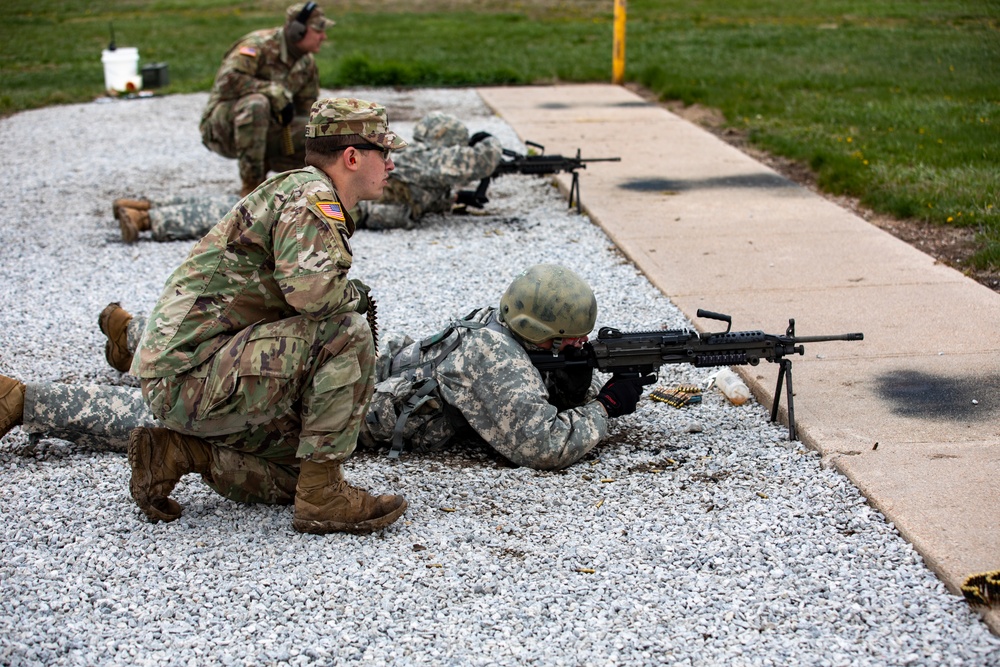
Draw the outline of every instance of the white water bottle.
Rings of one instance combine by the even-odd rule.
[[[715,375],[714,383],[730,402],[738,406],[743,404],[750,398],[751,394],[749,389],[737,373],[728,368],[724,368]]]

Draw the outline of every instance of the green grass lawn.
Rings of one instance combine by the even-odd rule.
[[[760,148],[810,164],[824,190],[853,195],[878,212],[978,230],[981,250],[973,260],[979,268],[1000,266],[1000,0],[816,0],[801,3],[773,0],[633,0],[629,3],[626,77],[662,96],[721,109],[729,125],[744,131]],[[322,84],[329,89],[348,85],[449,86],[571,81],[608,81],[611,75],[612,0],[501,2],[497,0],[431,0],[420,3],[356,0],[326,6],[338,22],[319,58]],[[280,24],[285,3],[223,0],[123,0],[116,2],[49,0],[7,0],[0,8],[0,115],[50,104],[87,101],[103,93],[101,50],[107,46],[112,22],[118,46],[138,46],[143,63],[168,62],[171,84],[165,93],[208,90],[224,49],[247,31]]]

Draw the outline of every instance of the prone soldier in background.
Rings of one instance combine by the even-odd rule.
[[[200,239],[239,202],[240,198],[235,195],[206,195],[198,196],[175,197],[163,200],[144,198],[131,199],[121,198],[114,200],[112,206],[113,214],[118,223],[124,243],[138,242],[140,232],[149,231],[156,242]]]
[[[351,213],[358,227],[371,229],[412,228],[425,214],[451,211],[455,201],[452,188],[486,178],[495,170],[502,156],[502,147],[496,138],[484,132],[477,132],[470,140],[468,128],[454,116],[440,112],[431,112],[416,123],[411,144],[398,156],[393,157],[395,170],[390,173],[388,184],[378,201],[362,201]],[[140,232],[150,230],[155,241],[199,239],[239,201],[235,195],[206,195],[170,198],[166,200],[134,199],[116,199],[113,203],[113,212],[119,224],[124,242],[131,243],[138,240]]]
[[[486,177],[493,173],[502,158],[502,147],[496,138],[485,132],[478,132],[470,138],[468,128],[454,116],[440,112],[432,112],[418,121],[414,128],[412,142],[396,164],[396,169],[390,176],[388,185],[379,200],[360,202],[354,213],[358,227],[371,229],[412,228],[425,214],[450,212],[455,204],[454,188]]]
[[[286,20],[283,27],[255,31],[238,40],[225,54],[200,122],[200,129],[204,145],[222,157],[237,158],[242,185],[240,196],[246,196],[264,181],[269,171],[283,171],[302,167],[304,163],[304,131],[310,108],[319,96],[319,75],[313,54],[318,53],[326,37],[326,30],[334,24],[314,2],[291,5],[286,11]]]

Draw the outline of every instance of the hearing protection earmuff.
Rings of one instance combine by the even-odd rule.
[[[292,43],[296,43],[302,40],[306,34],[307,26],[307,22],[317,6],[315,2],[310,1],[306,3],[303,8],[292,22],[288,26],[287,34]]]

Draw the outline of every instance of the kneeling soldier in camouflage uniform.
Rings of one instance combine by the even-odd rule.
[[[388,186],[377,202],[362,201],[351,213],[359,229],[412,228],[425,213],[450,212],[454,203],[452,188],[480,180],[492,174],[502,156],[502,149],[497,139],[483,132],[478,133],[470,140],[468,130],[456,117],[439,112],[433,112],[420,120],[414,127],[414,142],[398,159],[394,159],[395,169],[389,176]],[[123,242],[137,242],[140,232],[149,230],[156,241],[199,239],[240,200],[234,195],[210,195],[199,197],[178,197],[165,200],[133,199],[115,199],[112,208],[121,230]]]
[[[390,455],[398,455],[405,446],[418,450],[438,448],[459,437],[479,438],[516,465],[542,469],[559,469],[583,458],[607,433],[607,419],[634,412],[646,380],[613,379],[601,386],[588,367],[573,371],[541,373],[532,365],[527,352],[581,346],[596,322],[596,302],[589,286],[573,272],[556,265],[537,265],[517,276],[502,296],[499,308],[479,308],[440,333],[417,343],[406,337],[391,338],[382,348],[377,364],[375,392],[362,431],[362,444],[390,444]],[[154,421],[133,388],[121,387],[75,387],[56,383],[27,385],[28,400],[23,415],[26,430],[95,447],[120,449],[128,428]],[[127,370],[138,332],[144,327],[145,318],[128,314],[117,304],[111,304],[101,314],[100,327],[109,338],[106,353],[113,367]]]
[[[407,145],[388,130],[385,108],[362,100],[338,99],[316,102],[307,128],[306,167],[274,176],[247,197],[201,240],[169,280],[143,331],[130,371],[139,378],[149,413],[120,414],[121,406],[137,409],[123,387],[110,392],[100,429],[121,426],[122,420],[166,426],[132,430],[128,444],[132,496],[151,522],[176,520],[182,507],[168,496],[182,475],[195,471],[219,493],[238,502],[295,503],[294,528],[304,533],[367,532],[391,524],[406,510],[406,500],[394,494],[374,497],[344,481],[340,463],[353,453],[374,384],[375,351],[361,291],[347,276],[353,259],[349,240],[355,225],[346,211],[362,199],[378,198],[393,167],[388,151]],[[0,382],[0,435],[23,419],[22,413],[55,416],[62,407],[22,384],[3,377]],[[100,319],[101,330],[114,331],[128,323],[121,312],[106,309]],[[88,419],[85,408],[73,419]]]
[[[224,157],[237,159],[242,183],[241,197],[251,193],[266,177],[268,172],[300,168],[304,165],[303,132],[310,108],[319,96],[319,75],[313,54],[318,53],[326,37],[326,30],[334,24],[313,1],[288,7],[284,27],[255,31],[238,40],[225,54],[200,122],[200,129],[204,146]]]

